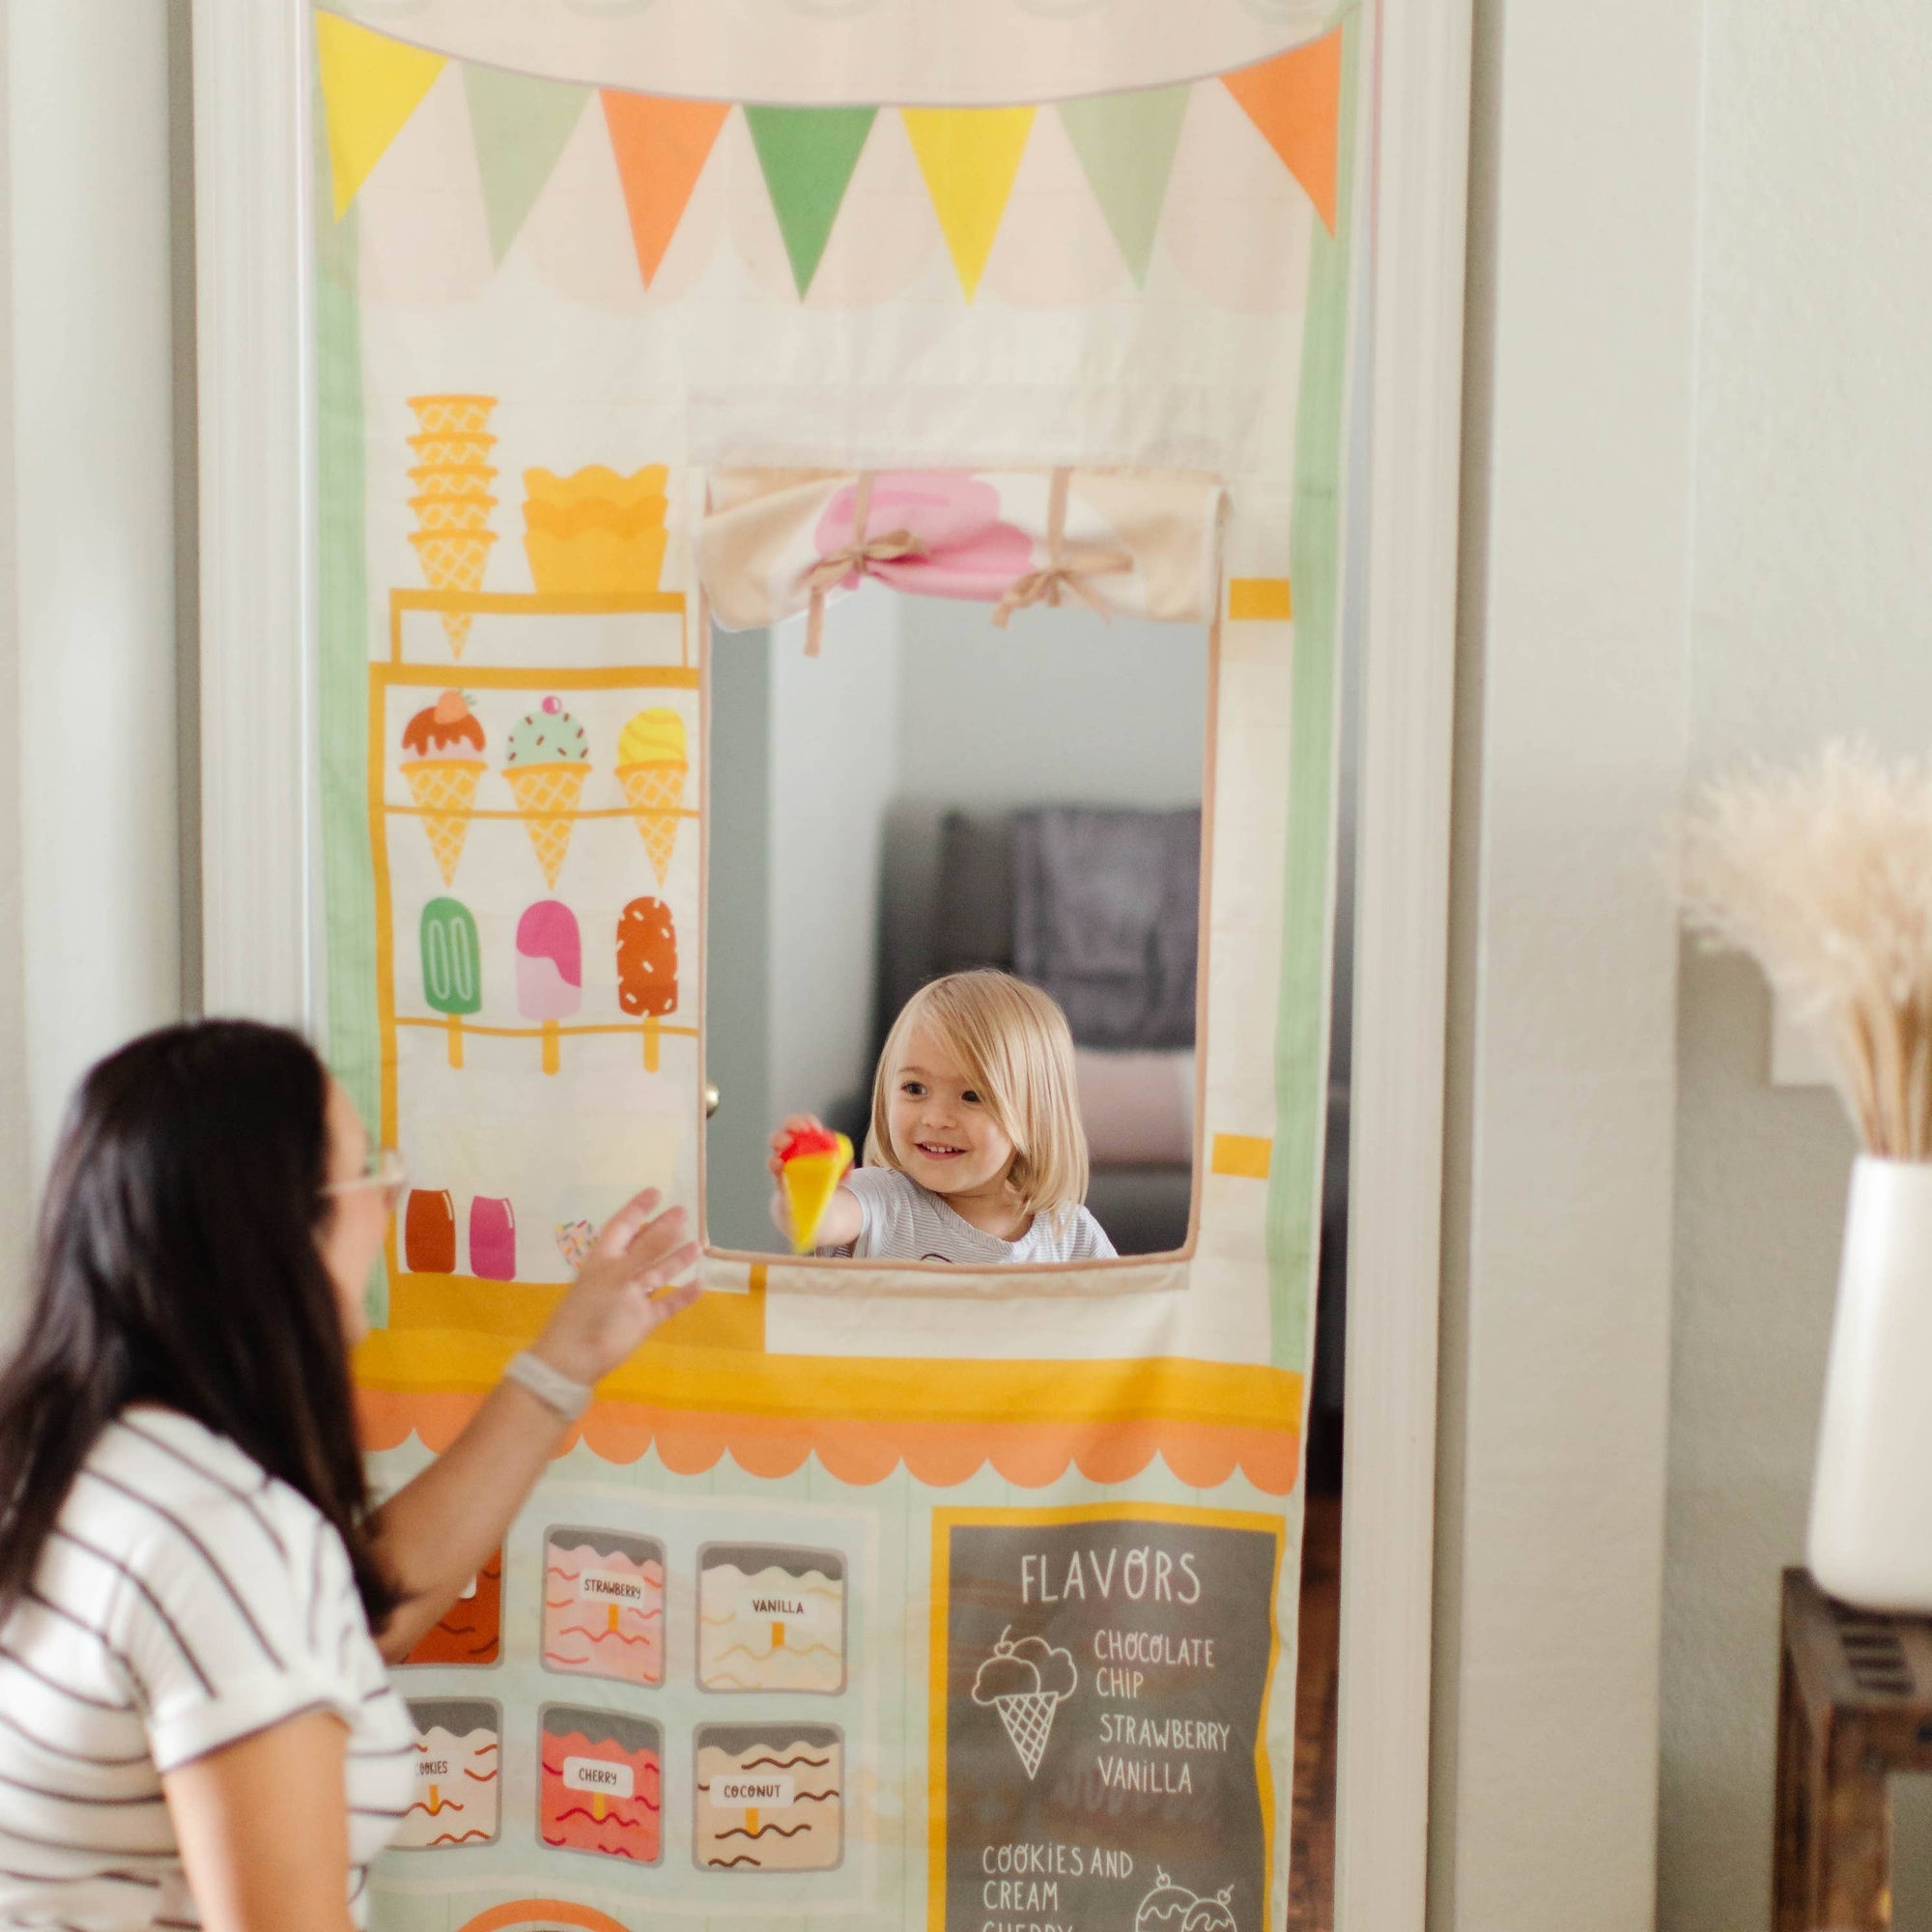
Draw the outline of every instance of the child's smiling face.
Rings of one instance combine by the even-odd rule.
[[[1004,1190],[1015,1149],[952,1054],[925,1029],[915,1027],[906,1036],[898,1062],[893,1068],[888,1111],[893,1152],[903,1172],[931,1192],[942,1196],[995,1195]]]

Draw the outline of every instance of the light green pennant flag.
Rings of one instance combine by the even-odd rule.
[[[464,79],[494,261],[500,265],[551,176],[593,92],[588,88],[508,72],[484,66],[465,65]]]
[[[1137,284],[1145,282],[1191,89],[1187,84],[1063,101],[1058,111],[1092,188]]]
[[[801,298],[806,295],[824,252],[835,220],[878,111],[876,107],[798,108],[748,104],[746,116]]]

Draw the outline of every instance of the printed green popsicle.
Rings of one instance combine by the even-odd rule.
[[[429,900],[421,914],[420,932],[422,979],[429,1007],[448,1019],[450,1065],[455,1069],[463,1066],[462,1016],[477,1013],[481,1007],[480,946],[474,916],[462,902],[447,896]]]

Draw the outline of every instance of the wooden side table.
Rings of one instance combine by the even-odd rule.
[[[1932,1620],[1856,1610],[1825,1596],[1804,1568],[1783,1573],[1774,1878],[1774,1932],[1881,1932],[1891,1925],[1889,1775],[1895,1772],[1932,1770]]]

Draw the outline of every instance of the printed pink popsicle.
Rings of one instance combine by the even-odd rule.
[[[580,1011],[582,998],[582,941],[576,914],[558,900],[542,900],[529,905],[520,919],[516,937],[518,1004],[521,1016],[543,1027],[543,1064],[546,1074],[556,1074],[559,1065],[557,1022]]]
[[[516,1272],[516,1228],[513,1205],[508,1199],[477,1196],[471,1200],[469,1230],[470,1271],[479,1278],[503,1281],[514,1280]]]

